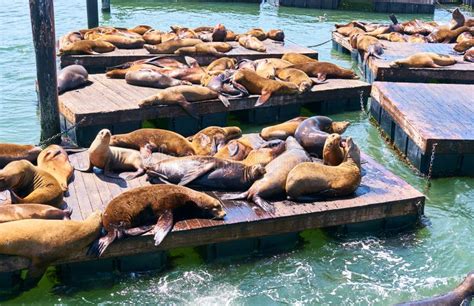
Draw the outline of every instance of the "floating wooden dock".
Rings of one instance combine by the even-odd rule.
[[[73,64],[79,64],[84,66],[88,71],[101,72],[106,68],[137,60],[156,57],[170,56],[182,59],[184,57],[173,54],[150,54],[147,49],[117,49],[111,52],[94,55],[64,55],[60,57],[61,68]],[[281,58],[283,54],[290,52],[294,52],[303,54],[315,59],[317,59],[318,55],[317,51],[301,46],[287,40],[283,43],[268,39],[263,42],[267,49],[266,53],[247,49],[239,45],[238,42],[227,42],[235,48],[225,54],[226,56],[235,58],[238,60],[247,59],[254,60],[264,58]],[[217,57],[205,55],[193,55],[192,57],[196,59],[200,65],[208,65]]]
[[[60,273],[72,273],[71,278],[79,278],[84,272],[95,273],[102,271],[118,269],[122,271],[155,269],[159,264],[163,265],[163,251],[180,247],[193,247],[203,245],[211,246],[206,249],[211,257],[228,254],[231,246],[243,253],[251,246],[273,245],[279,241],[268,240],[276,235],[288,235],[308,229],[329,227],[343,225],[354,226],[354,230],[363,222],[369,222],[373,228],[384,229],[393,229],[412,224],[423,214],[425,197],[404,181],[364,154],[362,155],[364,175],[360,186],[354,195],[346,198],[314,202],[296,203],[284,200],[272,202],[277,210],[272,214],[266,213],[245,201],[221,201],[227,213],[225,220],[189,219],[177,221],[172,231],[159,246],[155,247],[152,235],[127,238],[113,243],[100,259],[86,255],[86,249],[54,263],[60,266]],[[130,181],[112,179],[96,173],[83,173],[76,171],[69,187],[69,195],[65,197],[65,202],[73,208],[72,219],[83,220],[95,210],[104,210],[110,200],[129,189],[149,184],[143,176]],[[0,276],[15,273],[28,267],[28,260],[20,257],[0,256]],[[85,162],[84,152],[69,156],[73,164],[81,164]],[[208,191],[211,196],[219,198],[225,193]],[[297,234],[289,237],[298,238]]]
[[[469,84],[474,84],[474,64],[463,60],[463,56],[458,54],[453,51],[454,44],[430,43],[408,43],[381,41],[386,47],[381,58],[370,57],[366,63],[362,62],[363,55],[351,47],[348,38],[336,32],[333,32],[333,43],[336,49],[345,52],[350,52],[352,56],[358,63],[362,73],[367,81],[371,83],[375,81],[402,82],[410,82],[431,83],[435,82]],[[458,61],[455,65],[437,68],[395,68],[388,66],[392,61],[410,56],[418,52],[432,52],[449,55],[453,57]]]
[[[94,83],[84,88],[64,93],[59,98],[59,106],[62,119],[63,130],[81,121],[81,125],[70,132],[70,138],[81,146],[88,146],[95,137],[98,131],[103,128],[109,128],[113,134],[129,132],[141,127],[143,121],[153,119],[165,119],[164,127],[180,133],[186,136],[193,134],[202,128],[212,125],[226,125],[227,113],[241,111],[239,114],[245,117],[251,122],[265,123],[287,120],[299,115],[301,104],[305,103],[320,114],[326,114],[361,109],[361,104],[366,104],[370,91],[370,84],[357,80],[350,80],[334,79],[314,87],[314,91],[310,91],[301,95],[289,95],[273,96],[263,107],[253,108],[258,96],[253,95],[245,98],[229,99],[231,105],[227,109],[218,99],[193,103],[197,115],[202,117],[198,120],[193,118],[186,114],[180,106],[157,106],[142,108],[138,108],[138,102],[142,99],[157,93],[158,89],[129,85],[122,79],[107,79],[104,74],[93,74],[88,77]]]
[[[433,147],[435,146],[434,161],[432,167],[432,176],[474,176],[474,105],[472,97],[474,90],[474,85],[447,84],[394,83],[382,82],[375,82],[372,87],[371,114],[399,151],[406,156],[411,163],[424,174],[428,175]]]

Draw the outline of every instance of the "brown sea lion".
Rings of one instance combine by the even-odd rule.
[[[296,140],[292,137],[288,137],[286,141],[286,151],[280,155],[269,163],[265,168],[266,172],[263,178],[255,182],[246,192],[236,195],[226,196],[225,199],[247,199],[252,201],[266,211],[270,212],[274,212],[274,207],[264,200],[273,197],[281,195],[285,192],[285,187],[288,174],[293,168],[299,164],[310,161],[310,157]]]
[[[313,84],[313,80],[304,72],[298,69],[292,68],[285,68],[283,69],[277,69],[276,72],[276,77],[281,80],[284,81],[288,82],[293,83],[298,86],[300,92],[305,92],[311,89]]]
[[[212,35],[212,41],[215,42],[224,42],[226,39],[227,34],[227,30],[225,26],[222,24],[218,24],[213,28]]]
[[[324,165],[335,166],[339,165],[343,161],[344,157],[344,150],[341,146],[341,135],[334,133],[327,136],[324,146],[322,156]]]
[[[322,158],[323,148],[328,135],[333,133],[342,134],[346,130],[350,123],[346,121],[336,122],[328,117],[322,116],[313,116],[300,123],[294,134],[298,142],[305,148],[307,152],[317,157]]]
[[[456,40],[456,39],[461,33],[469,31],[471,34],[474,33],[474,29],[466,26],[463,26],[451,31],[448,27],[440,27],[435,30],[430,34],[427,36],[427,40],[431,43],[450,43]]]
[[[42,149],[39,147],[31,145],[22,145],[6,143],[0,143],[0,169],[4,167],[9,163],[13,161],[25,159],[31,162],[35,162]]]
[[[193,204],[214,218],[221,219],[225,217],[225,212],[220,201],[204,193],[198,192],[182,186],[162,185],[153,185],[151,186],[139,187],[125,192],[114,198],[107,206],[105,210],[102,223],[107,235],[101,238],[93,244],[89,252],[101,256],[109,245],[116,239],[120,239],[125,236],[137,236],[152,230],[153,228],[155,245],[159,245],[174,225],[173,216],[173,210],[188,204]]]
[[[260,76],[254,72],[246,69],[243,69],[236,72],[233,76],[233,82],[237,83],[243,86],[247,89],[249,93],[254,94],[259,94],[260,96],[256,102],[255,106],[259,106],[263,104],[268,101],[270,97],[274,94],[295,94],[299,93],[299,88],[294,84],[289,82],[285,82],[267,79]]]
[[[210,55],[214,56],[219,57],[225,56],[225,52],[229,52],[233,48],[230,44],[223,42],[204,42],[188,47],[183,47],[178,49],[173,53],[180,55]]]
[[[351,35],[358,34],[366,34],[366,32],[364,30],[357,27],[351,26],[347,26],[345,27],[341,27],[336,29],[336,32],[346,37],[350,37]]]
[[[160,44],[162,41],[163,32],[159,30],[155,30],[151,29],[142,35],[143,39],[145,40],[146,44],[157,45],[155,44]]]
[[[186,156],[195,154],[194,150],[188,140],[179,134],[172,131],[161,129],[144,128],[125,134],[120,134],[112,135],[110,141],[110,146],[120,147],[138,150],[142,150],[146,144],[151,144],[152,150],[159,152],[176,156]]]
[[[63,191],[57,180],[48,172],[35,166],[30,162],[26,160],[12,161],[4,168],[0,172],[0,192],[2,191],[9,190],[11,195],[12,203],[30,203],[47,204],[58,208],[63,202]]]
[[[112,171],[127,171],[136,170],[135,172],[130,174],[125,177],[126,180],[130,180],[144,174],[145,170],[143,167],[143,163],[142,158],[139,152],[135,150],[118,147],[114,147],[110,145],[111,137],[111,132],[107,129],[103,129],[98,134],[87,151],[89,156],[89,164],[84,168],[77,168],[75,169],[84,172],[88,172],[92,171],[93,167],[96,167],[104,170],[104,175],[116,178],[116,176]]]
[[[236,33],[228,29],[227,28],[227,32],[225,41],[236,41],[238,37]]]
[[[286,53],[282,56],[282,60],[284,60],[295,65],[301,64],[305,64],[309,62],[318,62],[318,60],[311,58],[303,54],[295,53]]]
[[[34,286],[41,278],[49,264],[57,260],[64,258],[81,251],[99,236],[101,228],[101,216],[100,212],[94,212],[85,221],[62,220],[44,220],[36,219],[22,220],[5,223],[0,224],[0,254],[19,256],[28,258],[31,261],[28,270],[27,278],[28,286]]]
[[[403,32],[410,35],[415,34],[420,34],[427,35],[434,31],[439,25],[435,22],[424,22],[416,19],[414,20],[402,23],[401,26]]]
[[[133,28],[127,30],[136,33],[143,36],[147,31],[152,30],[152,27],[147,25],[138,25]]]
[[[164,32],[163,34],[162,32],[161,39],[161,43],[164,43],[168,41],[179,39],[177,35],[173,32],[168,33]]]
[[[179,80],[166,75],[155,70],[149,69],[142,69],[135,71],[128,71],[125,76],[125,79],[127,83],[132,85],[149,87],[158,88],[164,89],[165,88],[182,85],[192,85],[192,83],[187,81]]]
[[[260,63],[264,63],[263,62],[271,64],[275,69],[282,69],[290,67],[294,64],[290,62],[282,59],[274,58],[266,58],[264,59],[260,59],[253,61],[257,67]]]
[[[396,60],[390,63],[390,67],[395,67],[418,68],[438,68],[442,66],[447,66],[456,64],[456,59],[448,55],[444,55],[431,52],[420,52],[403,59]]]
[[[449,24],[449,28],[450,30],[454,30],[464,25],[466,20],[465,17],[457,7],[452,13],[452,19]]]
[[[238,140],[238,141],[248,147],[253,149],[257,149],[263,146],[268,142],[262,138],[259,134],[260,133],[248,133],[250,134],[245,134],[241,136]]]
[[[57,76],[58,94],[61,94],[69,90],[79,88],[89,83],[88,78],[88,72],[83,66],[79,65],[70,65],[60,70]]]
[[[191,141],[193,148],[197,155],[213,155],[230,140],[241,137],[242,136],[242,132],[240,128],[236,126],[225,127],[211,126],[205,128],[192,136],[188,137],[188,141]]]
[[[470,62],[474,62],[474,48],[470,48],[470,49],[466,51],[463,57],[464,61]]]
[[[201,84],[202,78],[206,75],[206,71],[201,67],[199,65],[196,60],[189,57],[186,57],[189,67],[172,69],[161,70],[160,72],[172,78],[175,78],[183,81],[187,81],[193,84]]]
[[[386,40],[393,42],[407,42],[407,40],[403,34],[396,32],[392,32],[390,33],[377,35],[376,38]]]
[[[172,29],[175,34],[181,39],[193,39],[198,38],[198,36],[196,32],[193,31],[195,30],[186,27],[182,27],[176,26],[178,27],[171,26]]]
[[[289,173],[286,182],[286,193],[289,199],[298,200],[302,200],[310,196],[338,197],[350,195],[356,191],[360,184],[361,180],[360,157],[360,152],[358,147],[353,141],[351,137],[346,138],[346,150],[344,161],[337,166],[330,166],[312,162],[307,162],[301,163],[292,169]]]
[[[286,140],[286,138],[290,136],[294,136],[296,130],[300,123],[307,119],[309,117],[297,117],[282,123],[276,125],[263,128],[259,135],[264,139],[267,140],[277,139]]]
[[[102,53],[112,52],[116,49],[115,45],[105,41],[95,40],[80,40],[67,45],[60,48],[58,54],[59,56],[66,55],[82,55],[80,54],[92,55]]]
[[[0,223],[15,221],[26,219],[69,219],[72,212],[71,209],[62,210],[49,205],[39,204],[34,204],[30,203],[28,204],[17,204],[13,205],[7,204],[0,205]]]
[[[267,37],[268,38],[277,41],[283,42],[285,37],[283,30],[277,29],[272,29],[266,33]]]
[[[474,37],[470,32],[464,32],[460,34],[456,39],[456,43],[458,43],[469,40],[473,39]]]
[[[259,164],[248,166],[242,163],[209,156],[189,156],[164,160],[148,168],[147,173],[148,177],[152,179],[158,179],[163,182],[184,186],[189,185],[222,190],[247,190],[256,180],[261,178],[265,173],[265,167]]]
[[[454,51],[462,53],[466,52],[466,51],[474,46],[474,37],[473,39],[465,40],[461,42],[458,43],[453,47]]]
[[[205,70],[209,72],[214,71],[223,71],[229,69],[233,69],[237,63],[235,58],[223,57],[218,59],[217,59],[212,62],[207,66]]]
[[[409,35],[407,38],[407,42],[412,43],[426,43],[428,42],[425,36],[420,34],[412,34],[414,35]]]
[[[254,50],[260,52],[266,52],[266,48],[264,44],[259,40],[255,37],[250,35],[243,35],[238,38],[238,40],[239,44],[245,48],[250,50]]]
[[[201,27],[193,28],[194,32],[198,33],[199,32],[212,32],[214,29],[214,27],[210,26],[199,26]]]
[[[224,146],[218,150],[214,157],[228,160],[241,161],[245,159],[248,155],[254,148],[253,146],[246,142],[241,139],[235,139],[230,141]]]
[[[285,151],[285,141],[278,139],[274,139],[276,140],[269,141],[258,149],[251,150],[245,159],[240,162],[247,166],[251,166],[259,164],[265,166],[273,160],[278,156]]]
[[[376,38],[372,36],[364,35],[360,34],[356,34],[350,37],[350,41],[351,47],[356,49],[361,52],[364,52],[364,61],[367,61],[368,58],[372,56],[379,58],[384,52],[384,45]]]
[[[116,47],[122,49],[139,49],[144,47],[145,41],[142,37],[131,37],[126,35],[112,34],[97,34],[97,33],[90,35],[86,33],[83,38],[87,40],[102,41],[107,42],[112,44]]]
[[[68,33],[62,37],[61,38],[59,42],[59,47],[62,48],[68,45],[77,41],[81,41],[83,38],[82,34],[79,32],[70,32]]]
[[[198,39],[177,39],[173,40],[168,40],[156,45],[153,45],[145,44],[144,47],[149,53],[154,54],[171,54],[173,53],[180,48],[186,47],[190,47],[203,42],[202,40]]]
[[[327,62],[316,62],[311,62],[304,64],[297,64],[292,67],[301,70],[311,77],[316,77],[320,81],[324,81],[322,80],[332,78],[349,79],[358,79],[358,76],[352,70],[343,68],[338,66],[338,65]]]
[[[275,75],[276,73],[275,68],[271,63],[266,60],[262,60],[264,61],[260,61],[256,66],[255,73],[261,77],[263,78],[270,79],[275,79]]]
[[[61,146],[57,145],[50,145],[41,152],[38,157],[37,162],[38,168],[46,171],[50,173],[57,181],[60,184],[61,188],[64,192],[68,190],[68,183],[72,176],[74,171],[74,167],[70,164],[67,153]]]
[[[245,35],[253,36],[254,37],[261,41],[265,40],[267,38],[267,34],[265,33],[263,29],[259,28],[253,28],[245,33]]]
[[[188,64],[184,64],[174,58],[165,56],[167,57],[157,57],[148,59],[144,59],[125,63],[115,66],[107,68],[106,76],[109,78],[119,78],[124,79],[127,72],[132,71],[137,71],[143,69],[149,69],[157,71],[163,73],[168,71],[172,71],[176,69],[180,69],[189,68]]]

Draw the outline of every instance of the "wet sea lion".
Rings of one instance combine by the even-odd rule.
[[[82,250],[98,237],[101,229],[101,216],[100,212],[94,212],[85,221],[61,220],[44,220],[36,219],[22,220],[5,223],[0,224],[0,254],[11,255],[25,257],[31,260],[28,270],[27,278],[28,286],[33,286],[37,283],[44,273],[49,264],[55,261],[69,256]]]
[[[118,147],[114,147],[110,145],[111,137],[111,132],[107,129],[102,129],[97,135],[88,150],[89,162],[85,168],[77,168],[75,169],[84,172],[88,172],[92,171],[93,167],[96,167],[104,170],[104,175],[116,178],[116,176],[112,171],[127,171],[136,170],[135,172],[130,174],[125,177],[126,180],[130,180],[144,174],[145,172],[141,155],[138,151],[130,149]]]
[[[176,156],[186,156],[195,154],[194,150],[188,140],[179,134],[172,131],[161,129],[144,128],[125,134],[120,134],[112,135],[110,141],[110,146],[120,147],[138,150],[142,150],[146,144],[150,144],[153,151],[155,151]]]
[[[273,160],[278,156],[285,151],[285,141],[278,139],[268,142],[259,148],[251,150],[245,159],[240,162],[247,166],[251,166],[259,164],[265,166]]]
[[[146,43],[147,44],[153,45],[160,44],[162,41],[162,37],[164,34],[163,32],[159,30],[155,30],[151,29],[143,34],[142,36]]]
[[[304,64],[297,64],[292,67],[301,70],[311,77],[316,77],[321,81],[325,79],[333,78],[348,79],[358,79],[358,76],[352,70],[343,68],[331,63],[327,62],[316,62],[311,62]]]
[[[294,136],[296,130],[300,123],[307,119],[309,117],[297,117],[282,123],[276,125],[263,128],[260,134],[263,139],[268,140],[277,139],[286,140],[286,138],[290,136]]]
[[[68,183],[74,172],[74,167],[70,164],[67,153],[61,146],[57,145],[50,145],[41,152],[38,157],[37,162],[38,168],[46,171],[50,173],[57,181],[60,184],[61,188],[64,192],[68,190]]]
[[[235,67],[236,63],[236,58],[223,57],[218,59],[217,59],[212,62],[207,66],[205,70],[209,72],[214,71],[223,71],[228,69],[232,69]]]
[[[465,40],[461,42],[458,43],[453,47],[454,51],[462,53],[466,52],[466,51],[474,46],[474,37],[473,39]]]
[[[63,202],[63,191],[57,180],[48,172],[35,166],[30,162],[26,160],[12,161],[4,168],[0,172],[0,192],[2,191],[9,190],[11,195],[12,203],[30,203],[47,204],[58,208]]]
[[[213,155],[230,140],[241,137],[242,136],[242,132],[240,128],[236,126],[227,127],[209,126],[192,136],[188,137],[188,140],[191,141],[193,148],[197,155]]]
[[[286,182],[286,192],[289,199],[300,200],[310,196],[338,197],[352,194],[359,186],[361,181],[360,158],[360,152],[358,147],[353,141],[351,137],[346,138],[346,150],[344,161],[337,166],[330,166],[312,162],[307,162],[301,163],[292,169],[289,173]]]
[[[49,205],[39,204],[30,204],[14,204],[16,205],[6,204],[0,205],[0,223],[2,223],[26,219],[69,219],[72,212],[71,209],[62,210]]]
[[[183,47],[178,49],[173,53],[180,55],[210,55],[214,56],[219,57],[225,56],[225,52],[229,52],[233,48],[230,44],[223,42],[204,42],[188,47]]]
[[[464,61],[470,62],[474,62],[474,48],[470,48],[470,49],[466,51],[463,57]]]
[[[454,65],[456,63],[456,59],[448,55],[444,55],[431,52],[420,52],[403,59],[396,60],[390,63],[390,67],[395,67],[418,68],[438,68],[444,66]]]
[[[60,70],[57,76],[58,94],[61,94],[69,90],[79,88],[89,83],[88,78],[88,72],[83,66],[79,65],[70,65]]]
[[[281,80],[284,81],[292,83],[298,86],[300,92],[305,92],[311,89],[313,84],[313,80],[304,72],[298,69],[292,68],[286,68],[282,69],[277,69],[276,72],[276,77]]]
[[[205,194],[182,186],[164,185],[153,185],[151,186],[139,187],[125,192],[114,198],[107,206],[104,213],[102,222],[104,229],[108,232],[106,236],[102,237],[92,245],[89,252],[101,256],[109,245],[116,239],[120,239],[125,236],[137,236],[152,230],[153,228],[155,245],[159,245],[174,225],[173,216],[173,209],[179,208],[188,204],[193,204],[214,218],[221,219],[225,217],[225,212],[220,202],[216,199]]]
[[[79,40],[81,41],[76,41],[70,44],[61,47],[58,54],[59,56],[66,55],[82,55],[80,54],[92,55],[100,53],[105,53],[114,51],[116,49],[115,45],[105,41],[97,40]]]
[[[466,26],[463,26],[451,31],[448,27],[440,27],[436,29],[430,34],[427,36],[427,40],[431,43],[450,43],[456,40],[456,39],[461,33],[469,31],[471,34],[474,33],[474,29]]]
[[[224,42],[226,39],[227,34],[227,30],[225,26],[222,24],[218,24],[213,28],[212,35],[212,41],[215,42]]]
[[[239,138],[240,139],[235,139],[230,141],[224,146],[218,150],[214,157],[228,160],[241,161],[245,159],[248,155],[254,148],[249,144],[243,141]]]
[[[129,29],[129,31],[136,33],[143,36],[147,31],[152,30],[152,27],[147,25],[138,25],[133,28]]]
[[[13,161],[25,159],[31,162],[35,162],[42,149],[39,147],[31,145],[22,145],[6,143],[0,143],[0,169],[4,167],[9,163]]]
[[[279,29],[271,29],[271,30],[267,32],[266,37],[267,35],[267,38],[277,41],[283,42],[285,37],[285,35],[283,31]]]
[[[320,158],[322,157],[323,148],[327,137],[333,133],[342,134],[346,130],[350,123],[346,121],[336,122],[329,118],[324,116],[313,116],[300,123],[294,134],[297,140],[307,151],[307,152]]]
[[[261,41],[265,40],[267,38],[267,34],[262,30],[264,29],[258,28],[252,28],[252,29],[246,32],[245,35],[252,36],[256,38]]]
[[[344,157],[344,150],[341,146],[341,135],[334,133],[327,136],[324,146],[322,156],[324,165],[335,166],[339,165],[343,161]]]
[[[295,53],[286,53],[282,56],[282,60],[284,60],[295,65],[301,64],[305,64],[309,62],[318,62],[318,60],[311,58],[303,54]]]
[[[191,47],[197,44],[202,43],[203,43],[203,41],[199,39],[194,39],[188,38],[190,39],[178,39],[165,41],[159,44],[155,45],[153,45],[145,44],[144,47],[149,53],[154,54],[169,54],[173,53],[180,48],[187,47]],[[163,40],[163,35],[162,38]]]
[[[360,34],[356,34],[350,37],[350,41],[351,47],[356,49],[359,51],[364,52],[364,62],[371,56],[379,58],[384,52],[384,45],[376,38],[372,36]]]
[[[266,48],[264,44],[259,40],[255,37],[250,35],[243,35],[238,38],[238,40],[239,44],[245,48],[250,50],[254,50],[260,52],[266,52]]]
[[[133,85],[149,87],[158,88],[165,88],[182,85],[192,85],[191,82],[175,79],[159,72],[155,70],[147,69],[142,69],[135,71],[128,71],[125,76],[126,83]]]
[[[288,173],[296,166],[301,163],[310,161],[310,157],[296,140],[292,137],[288,137],[286,141],[286,150],[280,155],[269,163],[265,168],[266,172],[263,178],[255,182],[246,192],[236,195],[227,196],[222,199],[247,199],[252,201],[266,211],[270,212],[274,211],[274,207],[264,200],[273,197],[278,196],[284,193]]]

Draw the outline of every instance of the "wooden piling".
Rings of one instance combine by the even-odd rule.
[[[51,137],[60,132],[60,127],[58,101],[56,63],[54,12],[53,0],[29,0],[34,47],[35,49],[37,74],[38,92],[41,122],[41,139],[42,141]],[[61,138],[56,138],[51,142],[59,142]]]
[[[98,26],[99,25],[98,6],[98,0],[87,0],[86,4],[87,10],[88,28],[93,28]]]
[[[102,12],[105,12],[110,13],[110,0],[102,0],[102,3],[101,8]]]

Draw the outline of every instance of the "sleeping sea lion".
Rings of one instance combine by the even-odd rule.
[[[284,60],[292,64],[296,65],[301,64],[305,64],[309,62],[318,62],[318,60],[311,58],[303,54],[295,53],[286,53],[282,56],[282,60]]]
[[[376,36],[376,38],[381,39],[387,40],[393,42],[407,42],[407,40],[403,34],[396,32],[393,32],[385,34],[380,34]]]
[[[474,48],[470,48],[470,49],[466,51],[463,57],[464,61],[470,62],[474,62]]]
[[[276,58],[265,58],[263,59],[258,59],[254,61],[253,61],[256,66],[263,62],[271,64],[275,69],[282,69],[290,67],[294,64],[290,62],[282,59]]]
[[[384,52],[384,45],[376,38],[372,36],[360,34],[355,34],[350,37],[350,41],[351,47],[356,49],[361,52],[364,52],[364,61],[367,61],[368,58],[372,56],[379,58]]]
[[[454,65],[456,63],[456,59],[448,55],[444,55],[431,52],[420,52],[403,59],[396,60],[390,63],[390,67],[395,67],[418,68],[438,68],[444,66]]]
[[[228,29],[227,28],[227,32],[226,36],[225,41],[237,41],[238,36],[237,35],[236,33]]]
[[[67,153],[61,146],[57,145],[50,145],[41,152],[38,157],[37,162],[38,168],[46,171],[50,173],[57,181],[60,185],[63,192],[68,191],[68,183],[74,172],[74,167],[70,164]]]
[[[211,75],[216,72],[211,72],[202,77],[201,81],[201,85],[205,86],[215,91],[224,96],[237,97],[248,96],[249,94],[245,87],[237,83],[231,81],[232,76],[236,72],[233,70],[225,70],[225,71],[216,75]]]
[[[240,139],[235,139],[230,141],[224,146],[218,150],[214,157],[228,160],[241,161],[245,159],[248,155],[254,148],[249,144],[243,141],[239,138]]]
[[[70,65],[60,70],[57,76],[58,94],[61,94],[69,90],[79,88],[89,83],[88,78],[88,72],[83,66],[79,65]]]
[[[366,34],[366,33],[363,29],[356,27],[355,27],[352,25],[348,26],[346,26],[337,28],[336,31],[338,33],[346,37],[350,37],[351,35],[358,34]]]
[[[248,133],[250,134],[245,134],[241,136],[238,140],[239,142],[252,149],[257,149],[261,147],[267,143],[267,141],[262,138],[259,134],[260,133]]]
[[[226,27],[222,24],[218,24],[213,28],[212,33],[212,41],[215,42],[224,42],[226,39],[227,34],[227,30]]]
[[[67,45],[60,48],[58,54],[59,56],[66,55],[80,55],[84,54],[87,55],[92,55],[100,53],[105,53],[114,51],[116,49],[115,45],[105,41],[97,40],[80,40]]]
[[[0,143],[0,169],[4,167],[9,163],[13,161],[25,159],[31,162],[35,162],[42,149],[39,147],[31,145],[22,145],[6,143]]]
[[[456,43],[458,43],[469,40],[473,39],[474,37],[470,32],[464,32],[460,34],[456,39]]]
[[[301,163],[292,169],[289,173],[286,182],[286,192],[289,199],[297,200],[301,200],[309,196],[338,197],[349,195],[355,192],[359,186],[361,181],[360,156],[359,149],[350,136],[346,140],[346,150],[344,161],[337,166],[330,166],[312,162],[307,162]]]
[[[151,29],[143,34],[142,36],[146,43],[147,44],[154,45],[159,44],[162,42],[162,38],[164,34],[162,31],[158,30]]]
[[[277,41],[283,42],[285,37],[285,35],[283,31],[279,29],[272,29],[266,33],[267,38]]]
[[[149,53],[154,54],[171,54],[173,53],[180,48],[186,47],[190,47],[203,42],[202,40],[198,39],[193,39],[189,38],[191,39],[178,39],[165,41],[159,44],[155,45],[153,45],[145,44],[144,47]],[[163,37],[162,35],[162,39],[163,41]]]
[[[281,80],[283,81],[292,83],[298,86],[300,92],[305,92],[311,89],[313,84],[313,80],[304,72],[298,69],[292,68],[286,68],[282,69],[277,69],[276,72],[276,77]]]
[[[30,203],[47,204],[58,208],[63,202],[63,191],[57,180],[48,172],[35,166],[30,162],[26,160],[12,161],[4,168],[0,172],[0,192],[2,191],[9,190],[11,195],[12,203]]]
[[[39,204],[30,204],[14,204],[16,205],[6,204],[0,205],[0,223],[15,221],[26,219],[69,219],[73,210],[69,209],[64,210],[53,207],[49,205]]]
[[[122,49],[139,49],[144,47],[145,41],[141,36],[137,37],[131,37],[126,35],[112,34],[99,34],[87,35],[87,33],[83,36],[86,40],[90,39],[90,40],[107,42],[112,44],[116,47]]]
[[[116,239],[120,239],[125,236],[137,236],[152,230],[153,228],[155,245],[158,246],[172,228],[174,224],[173,217],[173,210],[188,204],[193,204],[212,217],[217,219],[221,219],[225,217],[225,212],[220,201],[204,193],[198,192],[182,186],[164,185],[153,185],[151,186],[139,187],[125,192],[114,198],[107,206],[104,213],[102,222],[104,229],[108,232],[106,236],[102,237],[91,246],[89,252],[101,256],[109,245]]]
[[[133,28],[127,30],[136,33],[143,36],[147,31],[152,30],[152,27],[147,25],[138,25]]]
[[[170,68],[176,68],[180,69],[185,68],[189,68],[189,66],[180,62],[174,58],[165,56],[167,57],[157,57],[148,59],[144,59],[130,62],[107,68],[106,76],[109,78],[119,78],[124,79],[127,72],[132,71],[137,71],[143,69],[148,69],[156,71],[163,73],[170,71]]]
[[[294,136],[295,132],[298,127],[300,123],[307,119],[309,117],[297,117],[282,123],[276,125],[263,128],[260,134],[263,139],[268,140],[277,139],[286,140],[286,138],[290,136]]]
[[[407,37],[407,42],[412,43],[426,43],[428,42],[425,36],[420,34],[414,34]]]
[[[238,38],[238,40],[239,44],[245,48],[250,50],[254,50],[260,52],[266,52],[266,48],[265,46],[260,40],[253,36],[249,35],[243,35]]]
[[[436,29],[430,34],[427,36],[427,40],[431,43],[450,43],[456,40],[456,39],[461,33],[469,31],[471,34],[474,33],[474,29],[466,26],[462,26],[454,30],[451,30],[447,27],[440,27]]]
[[[240,128],[236,126],[227,127],[209,126],[192,136],[188,137],[188,141],[191,141],[193,149],[197,155],[201,155],[205,156],[209,155],[213,155],[230,140],[241,137],[242,136],[242,132]]]
[[[79,32],[70,32],[68,33],[62,37],[61,38],[59,42],[59,48],[62,48],[68,45],[77,41],[81,41],[83,38],[82,34]]]
[[[183,156],[194,155],[195,152],[188,140],[179,134],[172,131],[162,129],[142,128],[126,134],[120,134],[112,135],[110,141],[110,146],[120,147],[138,150],[142,150],[146,144],[150,144],[153,151],[155,151],[176,156]]]
[[[280,155],[269,163],[265,168],[266,172],[262,179],[256,181],[246,192],[236,195],[227,196],[222,199],[247,199],[252,201],[266,211],[270,212],[274,212],[274,207],[264,200],[273,197],[278,196],[284,193],[288,173],[297,165],[311,160],[309,156],[297,141],[292,137],[288,137],[286,141],[286,150]]]
[[[275,73],[276,75],[275,67],[270,63],[266,60],[264,60],[257,63],[256,62],[256,66],[255,73],[261,77],[267,79],[275,79]]]
[[[125,76],[126,83],[133,85],[164,89],[165,88],[182,85],[192,85],[192,83],[187,81],[179,80],[166,75],[155,70],[149,69],[142,69],[135,71],[128,71]]]
[[[456,52],[462,53],[466,52],[466,51],[474,46],[474,37],[473,39],[465,40],[456,44],[453,48]]]
[[[222,57],[220,58],[215,60],[208,65],[205,70],[208,72],[217,71],[223,71],[228,69],[232,69],[235,67],[236,63],[236,58]]]
[[[182,68],[170,69],[161,70],[160,73],[164,74],[172,78],[178,79],[183,81],[187,81],[193,84],[200,84],[202,79],[206,75],[206,71],[201,67],[199,65],[196,60],[189,57],[185,57],[188,63],[189,67]]]
[[[301,70],[311,77],[316,77],[321,81],[325,79],[333,78],[348,79],[358,79],[358,77],[352,70],[343,68],[331,63],[327,62],[316,62],[309,62],[305,64],[297,64],[292,67]]]
[[[110,145],[111,133],[109,129],[103,129],[98,134],[87,151],[89,156],[88,165],[84,168],[77,168],[75,169],[84,172],[89,172],[93,170],[93,166],[104,170],[104,175],[116,178],[116,176],[112,171],[127,171],[136,170],[136,172],[130,174],[125,177],[126,180],[130,180],[144,174],[145,170],[143,166],[142,158],[139,151],[118,147],[114,147]]]
[[[28,287],[35,285],[41,278],[49,264],[61,259],[81,251],[99,236],[101,228],[101,212],[94,212],[85,221],[62,220],[44,220],[36,219],[22,220],[5,223],[0,224],[0,254],[19,256],[28,258],[31,262],[28,268],[27,281]]]
[[[178,49],[173,53],[180,55],[210,55],[214,56],[219,57],[225,56],[225,52],[229,52],[233,48],[230,44],[223,42],[204,42],[188,47],[183,47]]]
[[[261,41],[265,40],[267,38],[267,34],[262,30],[264,29],[258,28],[252,28],[252,29],[246,32],[245,35],[251,36],[256,38]]]
[[[278,139],[268,142],[259,148],[251,150],[245,159],[240,162],[247,166],[251,166],[259,164],[265,166],[273,160],[278,156],[285,151],[285,141]]]
[[[334,133],[327,136],[323,149],[322,157],[323,157],[323,165],[335,166],[339,165],[343,161],[344,157],[344,150],[341,146],[341,135]]]

